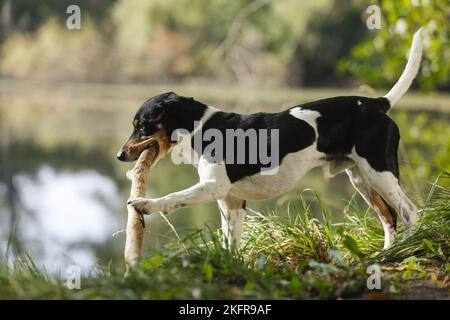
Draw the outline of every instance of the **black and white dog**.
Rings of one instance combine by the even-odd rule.
[[[222,213],[222,230],[227,243],[239,246],[243,224],[246,213],[245,205],[247,200],[272,198],[290,190],[308,170],[318,166],[326,166],[331,176],[345,171],[356,189],[370,206],[375,210],[382,222],[385,234],[384,248],[391,246],[396,229],[397,215],[402,220],[406,231],[411,231],[417,220],[417,210],[399,186],[399,172],[397,155],[399,140],[399,128],[386,113],[407,91],[418,71],[421,59],[422,47],[419,30],[414,37],[407,64],[398,82],[384,97],[374,98],[355,96],[336,97],[299,105],[278,113],[258,113],[247,115],[224,112],[194,100],[171,92],[152,97],[141,106],[133,120],[134,132],[116,156],[122,161],[135,161],[146,148],[157,148],[159,159],[171,152],[180,141],[179,137],[190,138],[192,151],[199,159],[194,165],[198,168],[199,182],[187,189],[154,199],[138,198],[130,202],[141,213],[162,212],[169,213],[179,208],[213,201],[217,201]],[[273,174],[263,174],[268,164],[261,161],[240,163],[226,161],[226,155],[234,151],[228,145],[218,161],[205,152],[212,139],[203,139],[199,147],[194,144],[196,134],[207,129],[212,129],[225,135],[227,130],[277,130],[278,141],[267,140],[266,148],[273,150],[270,144],[277,143],[278,163]],[[245,158],[250,157],[250,147],[247,143]]]

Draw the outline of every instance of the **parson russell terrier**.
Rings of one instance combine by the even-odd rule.
[[[309,169],[324,165],[332,176],[345,171],[354,187],[380,217],[385,233],[384,249],[392,244],[399,216],[405,228],[406,234],[410,234],[417,220],[417,210],[399,186],[399,171],[397,154],[399,142],[399,128],[386,113],[407,91],[418,71],[422,53],[420,29],[414,36],[407,64],[399,80],[384,97],[373,98],[358,96],[343,96],[325,99],[299,105],[278,113],[258,113],[246,115],[221,111],[190,98],[180,96],[171,92],[152,97],[141,106],[133,120],[133,134],[116,155],[120,161],[135,161],[146,148],[156,148],[159,159],[173,150],[180,142],[180,137],[189,138],[190,151],[198,156],[198,160],[194,165],[198,168],[199,182],[187,189],[154,199],[138,198],[130,201],[137,211],[146,214],[154,212],[171,212],[182,207],[217,201],[222,214],[222,228],[225,242],[239,246],[246,209],[246,200],[268,199],[289,191]],[[254,130],[276,131],[278,140],[257,138],[258,147],[273,151],[271,144],[276,143],[277,163],[275,170],[264,172],[268,165],[259,159],[252,162],[227,161],[227,153],[243,151],[223,141],[224,152],[216,154],[206,151],[214,139],[203,137],[200,144],[193,144],[197,133],[210,129],[225,135],[230,129],[243,131]],[[251,145],[247,143],[244,150],[246,160],[251,157]]]

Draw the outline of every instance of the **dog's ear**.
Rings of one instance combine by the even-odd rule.
[[[190,108],[191,109],[194,102],[194,98],[192,97],[186,97],[178,95],[172,92],[171,92],[167,99],[165,101],[165,107],[163,113],[168,116],[171,117],[180,117],[180,113],[185,112],[189,112]]]
[[[164,105],[164,109],[161,115],[163,123],[165,127],[167,133],[170,137],[173,131],[177,129],[186,129],[190,131],[192,130],[194,125],[193,120],[190,116],[195,109],[195,101],[193,97],[186,97],[171,93],[167,98]]]
[[[178,104],[180,106],[192,103],[194,101],[193,97],[189,97],[181,96],[173,92],[168,92],[167,95],[165,102],[166,104],[171,105],[176,105]]]

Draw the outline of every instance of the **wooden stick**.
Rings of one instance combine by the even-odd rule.
[[[143,216],[135,210],[132,205],[127,205],[128,215],[126,234],[125,251],[124,253],[127,269],[136,265],[140,261],[141,257],[144,235],[145,222]],[[157,155],[157,151],[153,147],[142,152],[134,168],[126,173],[127,178],[131,180],[131,184],[130,199],[133,199],[137,197],[145,197],[148,178],[151,166],[155,161]]]

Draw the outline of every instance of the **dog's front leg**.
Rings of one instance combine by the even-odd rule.
[[[228,187],[225,185],[220,185],[214,181],[202,181],[189,188],[178,192],[172,193],[163,197],[154,199],[138,198],[131,200],[130,203],[135,207],[137,211],[146,214],[157,212],[162,212],[169,213],[180,208],[200,204],[214,201],[225,197],[228,191]]]
[[[224,243],[227,248],[231,248],[233,245],[239,248],[240,244],[244,220],[246,215],[246,210],[245,208],[246,204],[245,200],[239,199],[234,197],[228,194],[226,197],[217,201],[221,212],[222,232]]]

